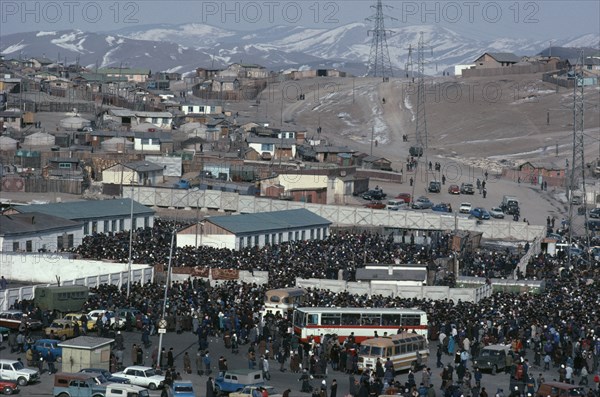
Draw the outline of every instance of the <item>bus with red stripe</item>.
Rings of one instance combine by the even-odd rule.
[[[426,337],[428,332],[428,322],[426,312],[417,309],[401,308],[347,308],[325,307],[303,307],[295,309],[293,319],[294,332],[302,342],[308,342],[314,340],[319,343],[324,335],[337,335],[341,343],[352,334],[357,344],[372,337],[396,334],[400,331],[407,332],[415,332]]]

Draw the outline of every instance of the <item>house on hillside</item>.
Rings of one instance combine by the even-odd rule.
[[[365,153],[357,153],[353,154],[355,165],[366,169],[392,171],[391,165],[391,161],[387,159],[380,157],[368,155]]]
[[[259,154],[262,160],[283,159],[293,159],[296,155],[296,139],[282,139],[271,137],[250,136],[246,140],[248,146]]]
[[[123,164],[116,164],[102,171],[102,181],[106,184],[133,185],[154,186],[164,182],[164,166],[147,161],[139,161]]]
[[[60,179],[83,180],[83,170],[80,160],[76,158],[62,158],[53,158],[48,160],[48,166],[44,167],[42,173],[45,178],[50,179]]]
[[[314,146],[313,148],[317,155],[317,161],[325,163],[332,163],[337,164],[341,166],[348,166],[352,165],[352,156],[356,151],[351,149],[347,147],[331,146]]]
[[[11,109],[6,111],[0,111],[0,127],[2,130],[6,130],[9,128],[13,129],[17,131],[20,131],[23,125],[23,115],[21,111],[16,109]],[[1,134],[4,131],[0,131]]]
[[[128,68],[122,67],[124,68],[108,68],[98,69],[97,72],[98,73],[105,75],[108,77],[126,77],[128,82],[142,83],[146,82],[150,73],[150,69],[138,69]]]
[[[511,66],[521,61],[519,57],[512,53],[496,53],[486,52],[474,61],[475,69],[498,68]]]
[[[170,132],[164,131],[166,132],[160,131],[150,130],[148,131],[143,131],[135,132],[134,139],[134,150],[144,152],[150,152],[173,153],[174,149],[174,145],[172,135]]]
[[[550,186],[558,187],[559,186],[564,186],[567,171],[565,162],[559,162],[549,161],[545,162],[539,161],[527,161],[516,168],[516,174],[511,179],[520,179],[521,183],[527,183],[540,186],[542,182],[546,182]]]

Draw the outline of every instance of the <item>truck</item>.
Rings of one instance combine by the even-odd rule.
[[[512,215],[519,214],[520,212],[519,206],[519,202],[517,198],[513,196],[504,195],[503,198],[502,202],[500,205],[500,207],[505,214]]]
[[[22,362],[16,360],[4,359],[0,359],[0,379],[14,381],[20,386],[25,386],[31,383],[37,383],[40,379],[40,374],[38,370],[26,368]]]

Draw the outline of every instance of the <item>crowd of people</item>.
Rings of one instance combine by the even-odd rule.
[[[416,245],[408,239],[365,233],[335,233],[320,241],[303,241],[236,251],[206,247],[187,247],[174,249],[172,261],[174,266],[197,266],[269,271],[269,283],[262,285],[226,281],[216,285],[194,278],[172,284],[167,293],[166,316],[176,332],[193,332],[197,335],[201,357],[196,363],[203,363],[209,348],[209,336],[219,335],[234,354],[245,355],[249,367],[265,368],[264,360],[276,360],[281,370],[300,372],[300,368],[306,369],[311,376],[318,376],[326,366],[352,373],[347,354],[342,360],[336,341],[301,344],[291,331],[290,319],[277,316],[261,317],[265,290],[295,285],[295,278],[338,278],[339,273],[350,280],[354,271],[365,263],[420,263],[431,264],[434,259],[452,254],[446,234],[436,235],[429,247]],[[472,357],[482,346],[492,343],[517,344],[516,352],[535,351],[534,365],[541,367],[549,357],[548,365],[572,369],[572,378],[598,374],[600,353],[600,278],[597,266],[567,267],[565,259],[541,254],[531,259],[524,277],[543,279],[545,283],[543,291],[515,293],[498,292],[476,303],[450,300],[410,299],[377,295],[357,295],[309,288],[305,306],[374,307],[417,307],[427,312],[429,320],[429,338],[440,342],[442,353],[451,355],[465,351]],[[165,284],[155,283],[142,285],[134,283],[128,298],[125,287],[102,285],[93,290],[84,310],[130,308],[139,310],[139,327],[147,327],[150,334],[155,332],[162,313]],[[165,265],[169,260],[171,234],[178,224],[157,221],[153,228],[139,229],[134,233],[133,262]],[[521,254],[505,250],[501,251],[479,250],[464,256],[461,261],[463,274],[490,277],[511,274]],[[127,262],[129,236],[123,233],[114,235],[98,234],[85,238],[77,253],[83,257]],[[361,397],[362,382],[387,388],[399,386],[392,379],[382,379],[374,373],[358,381],[355,397]],[[153,365],[162,355],[154,351]],[[411,388],[418,391],[416,382]],[[594,389],[598,393],[598,383]]]

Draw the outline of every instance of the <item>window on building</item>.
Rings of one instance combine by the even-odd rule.
[[[310,232],[310,239],[313,240],[314,240],[314,229],[311,229]]]
[[[293,240],[292,236],[292,232],[288,232],[288,241],[292,241]]]
[[[57,250],[60,250],[64,248],[64,242],[62,234],[61,236],[57,236]]]
[[[74,235],[72,234],[68,234],[67,237],[67,241],[68,247],[66,248],[73,248],[74,246]]]
[[[320,241],[321,237],[321,229],[319,228],[317,228],[317,239],[319,239]]]
[[[296,231],[295,234],[295,239],[296,241],[299,240],[299,231]]]
[[[266,234],[265,237],[265,245],[269,244],[270,243],[269,240],[270,242],[269,234]]]
[[[149,217],[145,217],[144,220],[144,228],[148,228],[150,225]]]
[[[301,235],[301,239],[304,240],[306,239],[306,231],[304,230],[302,230]]]
[[[205,111],[205,107],[203,106],[199,106],[199,113],[204,113]]]
[[[132,226],[133,230],[137,229],[137,218],[135,217],[133,217],[132,222]]]
[[[86,222],[84,224],[84,235],[88,235],[89,233],[89,224],[90,223]]]
[[[283,241],[283,233],[279,233],[278,240],[278,241],[280,245]]]
[[[322,228],[322,237],[324,240],[327,236],[327,228],[323,227],[325,228]]]
[[[93,221],[92,224],[92,233],[97,233],[98,231],[98,223],[97,221]]]
[[[119,231],[124,231],[125,229],[125,223],[124,219],[120,219],[119,222]]]
[[[20,243],[18,242],[13,242],[13,251],[15,251],[15,252],[20,250]]]
[[[261,144],[261,151],[273,151],[273,144]]]
[[[151,123],[153,124],[157,124],[158,122],[158,117],[152,117],[152,119]]]
[[[108,220],[104,220],[103,223],[103,232],[108,232],[109,230],[109,222]]]
[[[194,112],[193,107],[194,106],[188,106],[188,113],[192,113]]]
[[[255,236],[254,237],[254,245],[257,246],[259,245],[259,236],[257,235]]]
[[[112,220],[111,223],[111,231],[113,231],[113,232],[117,230],[117,220]]]
[[[150,145],[151,143],[151,139],[147,138],[142,138],[141,140],[141,144],[144,145]]]
[[[64,163],[59,163],[59,168],[62,169],[71,169],[72,164],[70,163],[66,163],[62,162]]]
[[[32,252],[33,248],[32,250],[32,240],[27,240],[26,243],[26,251],[28,252]]]
[[[277,243],[276,238],[276,234],[272,234],[271,237],[272,244],[276,244]]]

